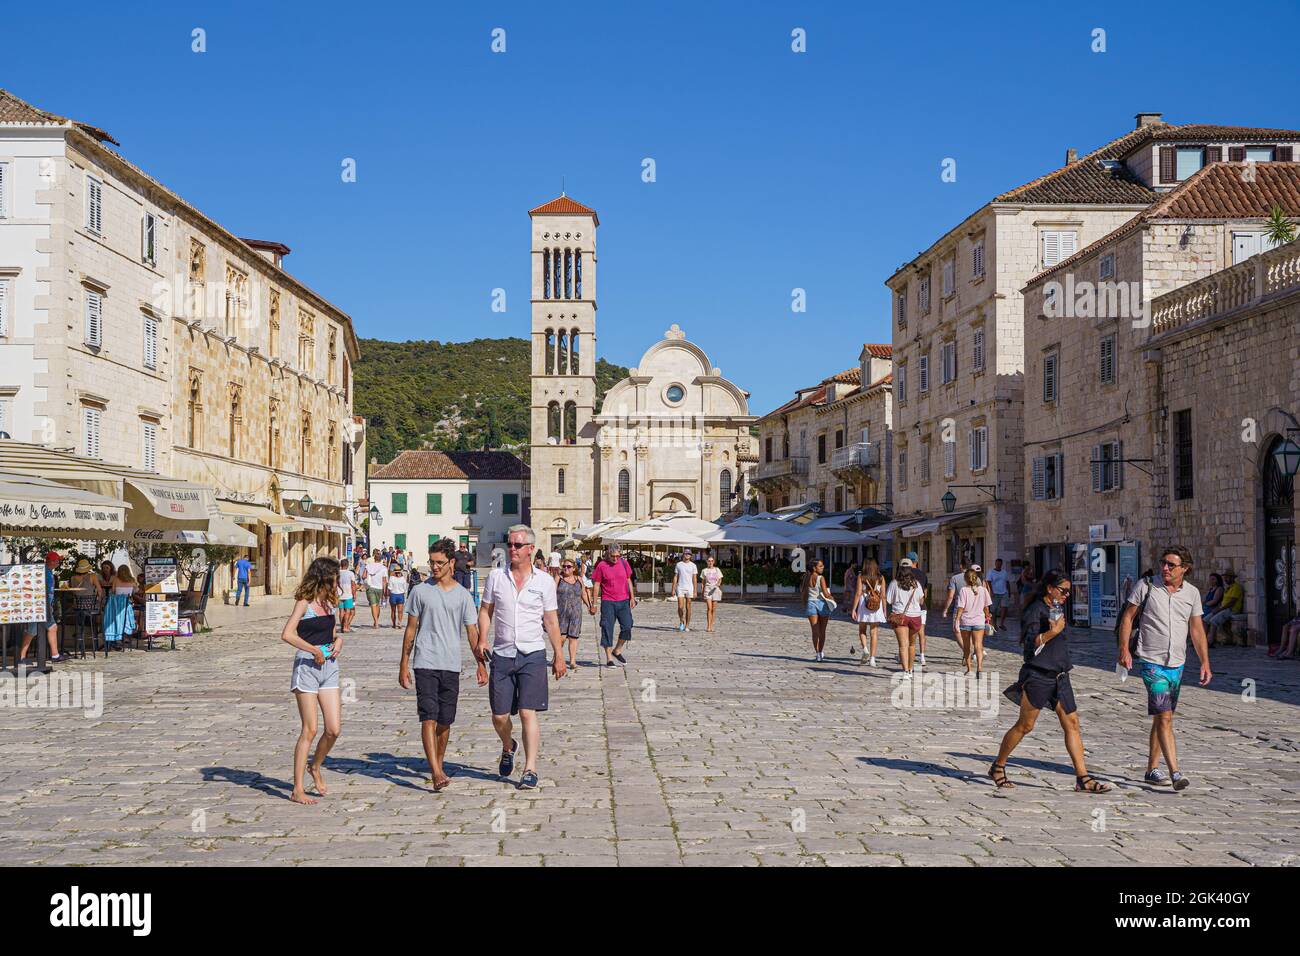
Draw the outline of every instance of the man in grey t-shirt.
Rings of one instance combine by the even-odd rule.
[[[431,543],[429,550],[430,579],[411,590],[405,603],[408,615],[399,667],[399,685],[408,691],[414,683],[425,754],[430,766],[432,788],[439,792],[451,782],[442,765],[458,703],[462,640],[466,640],[478,660],[477,677],[479,686],[486,684],[488,677],[486,665],[478,650],[477,608],[470,593],[454,579],[455,545],[448,538]]]

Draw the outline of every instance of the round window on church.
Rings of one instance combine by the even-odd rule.
[[[683,386],[676,384],[668,386],[664,394],[667,402],[674,405],[679,404],[685,399],[685,392]]]

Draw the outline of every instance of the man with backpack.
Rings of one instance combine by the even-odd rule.
[[[636,605],[634,589],[635,579],[630,564],[621,556],[621,545],[612,541],[606,548],[603,560],[599,561],[592,573],[593,594],[590,614],[595,612],[595,601],[600,600],[600,645],[605,652],[608,667],[614,667],[616,663],[626,665],[626,661],[621,652],[627,642],[631,640],[633,624],[632,612]],[[612,637],[616,620],[620,627],[616,646]]]

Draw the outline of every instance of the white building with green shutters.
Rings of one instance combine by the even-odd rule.
[[[388,464],[372,468],[367,484],[372,517],[378,508],[378,522],[372,521],[370,537],[372,547],[392,546],[415,553],[417,567],[425,567],[429,543],[444,537],[467,545],[479,563],[489,563],[493,546],[504,544],[509,526],[527,522],[529,469],[517,456],[505,451],[448,452],[430,451],[402,451]]]

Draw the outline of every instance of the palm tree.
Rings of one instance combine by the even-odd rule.
[[[1271,208],[1270,214],[1266,224],[1266,234],[1268,239],[1276,245],[1292,242],[1296,237],[1296,224],[1288,218],[1280,206],[1274,202]]]

